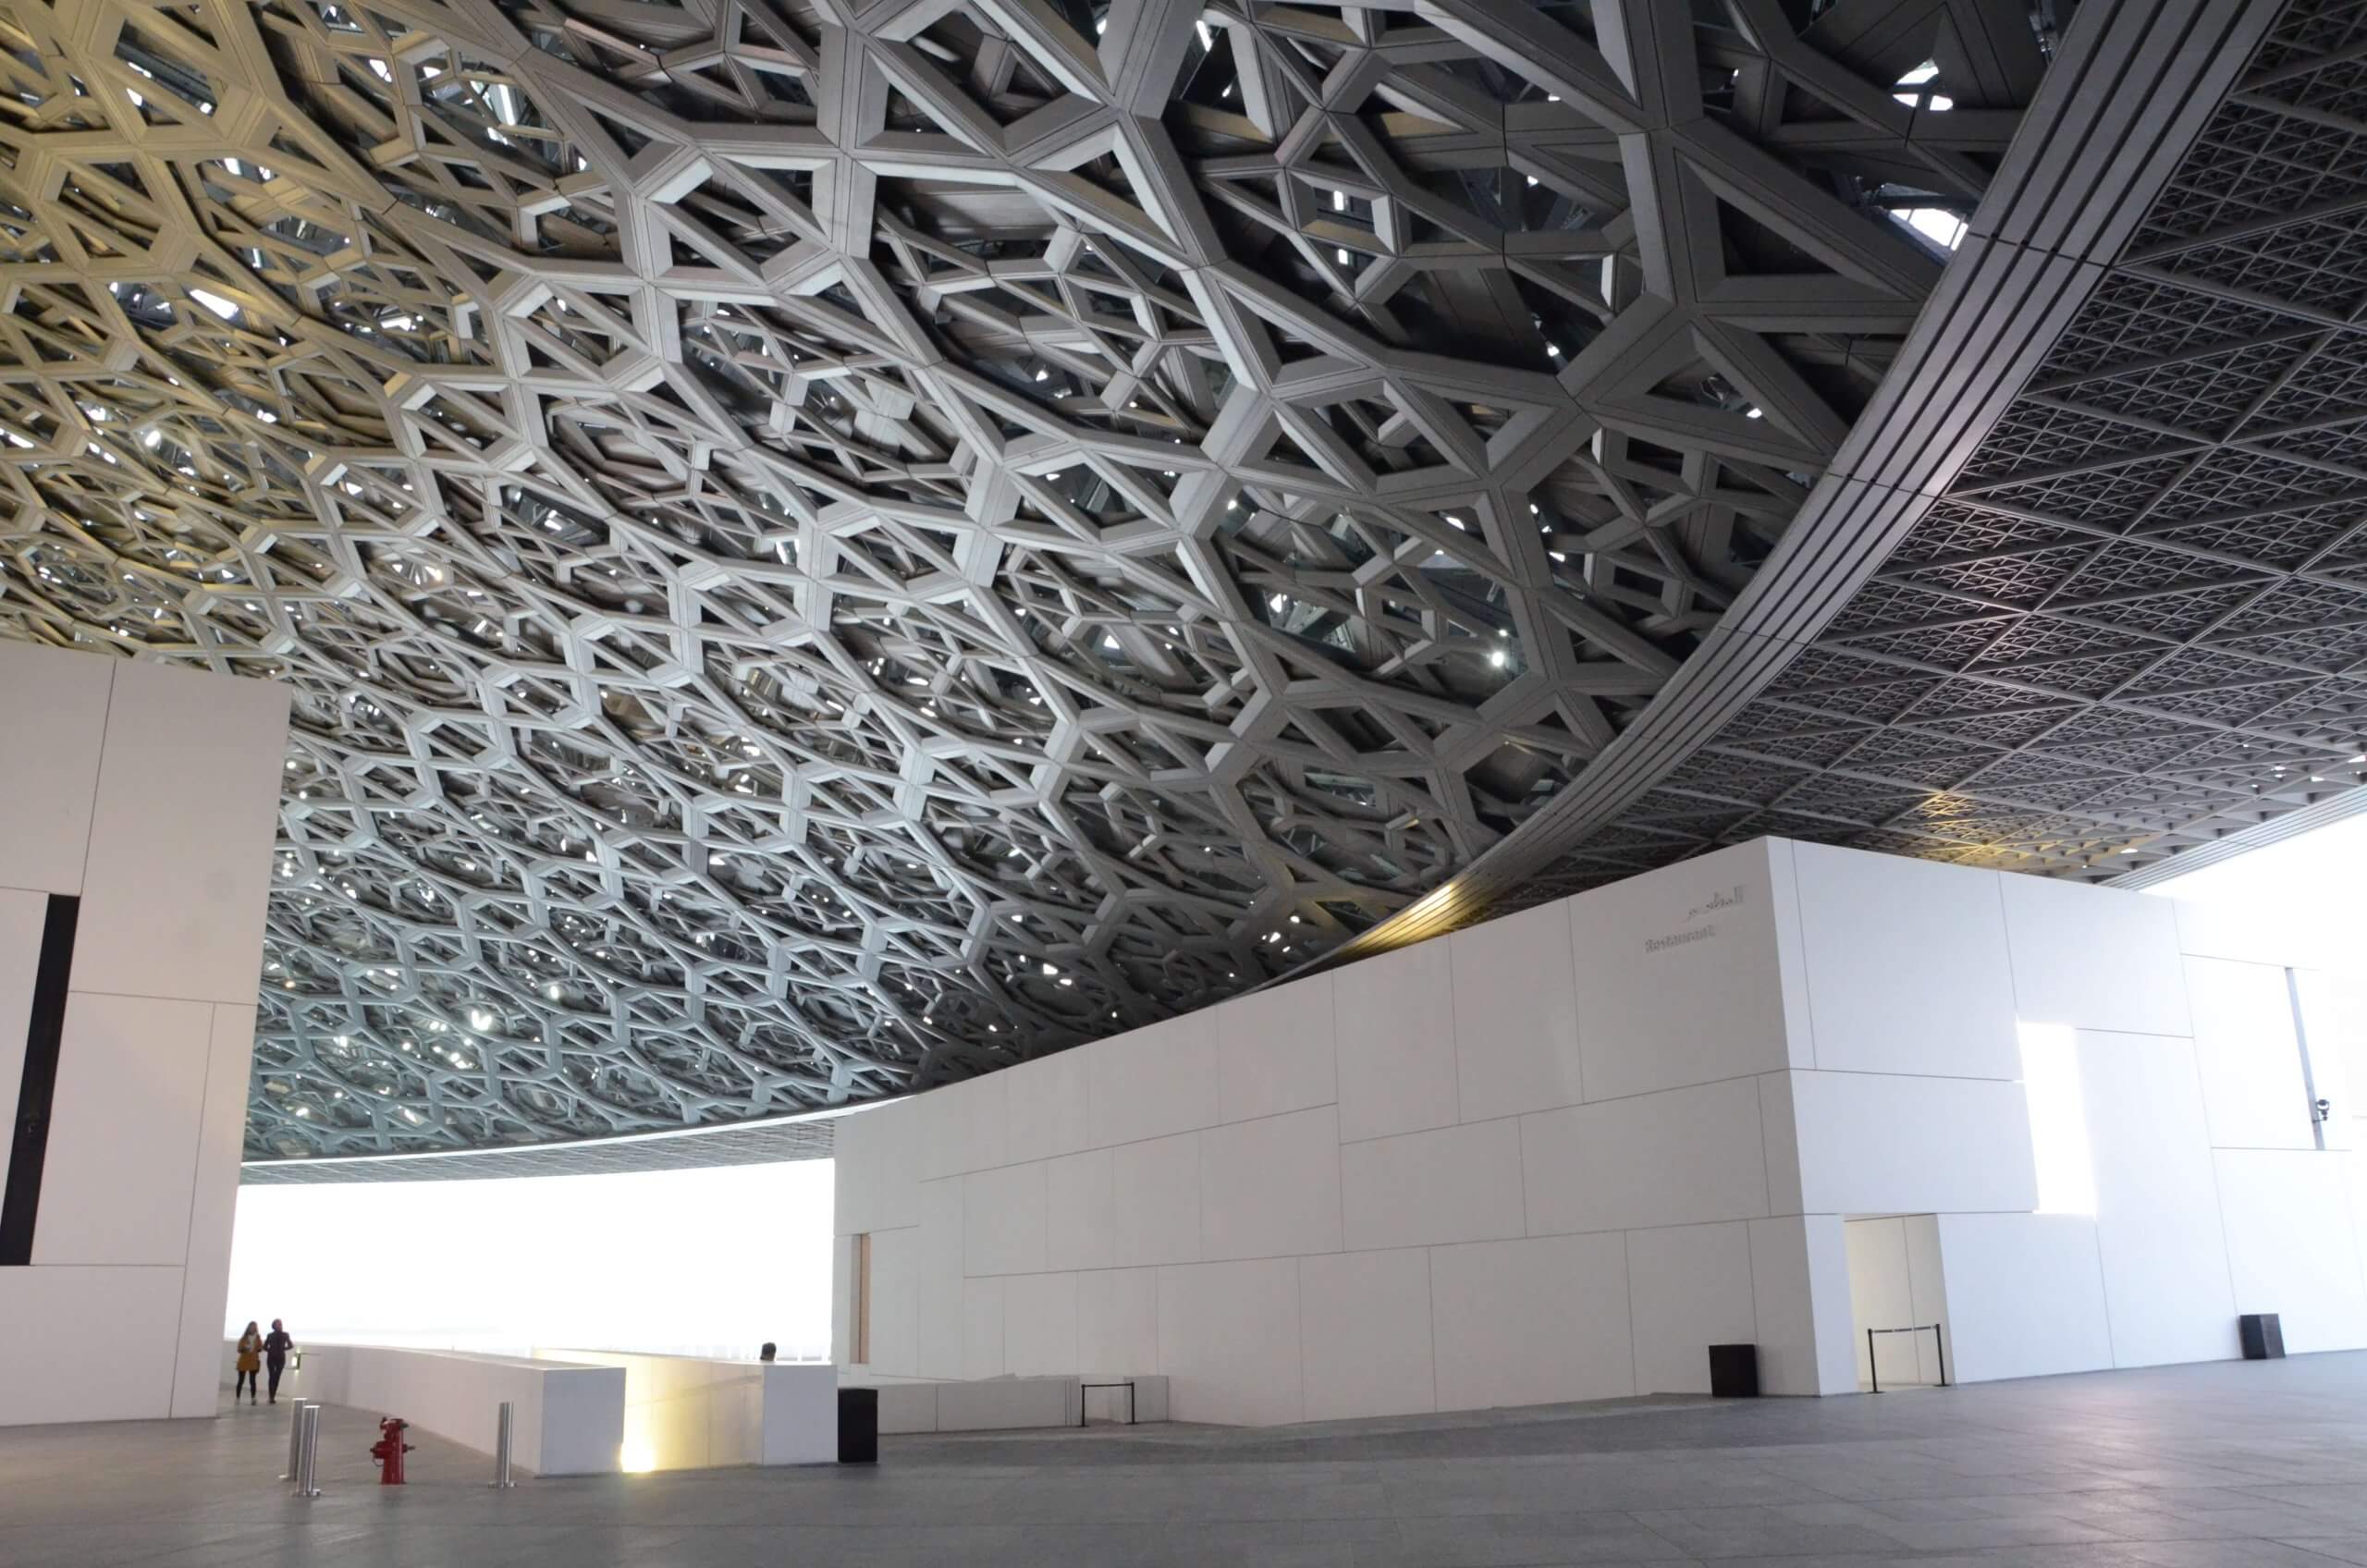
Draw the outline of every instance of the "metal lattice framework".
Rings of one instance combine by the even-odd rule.
[[[286,1154],[500,1145],[745,1117],[873,1096],[1204,1004],[1321,953],[1437,885],[1551,800],[1650,702],[1752,576],[1884,374],[2040,80],[2053,14],[2017,0],[1425,1],[1384,6],[889,0],[877,5],[437,0],[5,0],[0,123],[0,422],[7,491],[0,619],[11,634],[285,680],[297,700],[250,1147]]]
[[[1970,864],[2100,879],[2124,875],[2367,783],[2367,4],[2304,0],[2287,6],[2101,283],[1947,491],[1819,636],[1736,719],[1535,885],[1538,893],[1589,886],[1721,843],[1772,833]]]

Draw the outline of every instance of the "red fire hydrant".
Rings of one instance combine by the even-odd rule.
[[[382,1438],[369,1451],[374,1461],[381,1465],[381,1485],[400,1485],[405,1483],[404,1454],[415,1447],[401,1440],[408,1423],[400,1418],[388,1416],[381,1420]]]

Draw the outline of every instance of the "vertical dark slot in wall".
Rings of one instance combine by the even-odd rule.
[[[0,1194],[0,1267],[30,1265],[58,1065],[79,912],[79,897],[49,896],[31,1007],[5,1193]]]

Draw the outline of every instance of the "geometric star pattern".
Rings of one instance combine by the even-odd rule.
[[[1743,713],[1602,831],[1550,870],[1534,892],[1591,885],[1720,843],[1772,833],[1956,862],[2103,880],[2367,782],[2367,6],[2316,0],[2288,6],[2086,305],[1946,492],[1830,624]]]
[[[624,0],[9,0],[0,125],[0,629],[32,641],[169,660],[287,683],[295,698],[249,1148],[281,1156],[490,1146],[721,1121],[869,1098],[1206,1005],[1323,954],[1449,878],[1527,820],[1621,734],[1758,570],[1886,372],[2042,75],[2054,11],[2017,0],[1422,0],[1411,6]],[[2197,707],[2262,668],[2271,729],[2329,734],[2341,694],[2274,639],[2341,574],[2316,545],[2296,551],[2242,628],[2064,613],[2003,578],[2051,527],[2098,558],[2063,609],[2111,597],[2203,500],[2209,465],[2272,447],[2312,496],[2350,459],[2318,415],[2201,390],[2172,429],[2115,422],[2110,386],[2145,357],[2107,325],[2024,452],[1965,498],[1960,545],[1900,564],[1894,603],[1818,659],[1899,672],[1889,717],[1940,719],[1995,666],[2019,689],[2100,696],[2150,681]],[[2225,331],[2260,355],[2339,336],[2337,237]],[[1835,718],[1811,663],[1769,767],[1822,766],[1805,735],[1839,734],[1888,700]],[[2221,277],[2200,213],[2144,264],[2168,277]],[[2079,514],[2079,485],[2194,496],[2137,518]],[[2140,668],[2121,652],[2073,646],[2098,620],[2164,652]]]

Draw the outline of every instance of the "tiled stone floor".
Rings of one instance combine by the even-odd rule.
[[[1036,1568],[1471,1568],[1529,1564],[1858,1568],[1909,1562],[1931,1568],[2312,1568],[2367,1563],[2367,1353],[2183,1367],[1821,1401],[1660,1402],[1245,1431],[1187,1427],[887,1440],[877,1469],[752,1470],[524,1482],[503,1495],[484,1489],[482,1457],[424,1437],[408,1488],[373,1487],[363,1412],[325,1411],[322,1499],[301,1502],[274,1481],[285,1456],[285,1408],[231,1412],[214,1423],[101,1425],[0,1431],[0,1564],[17,1568],[333,1565],[337,1568],[829,1568],[836,1564]]]

